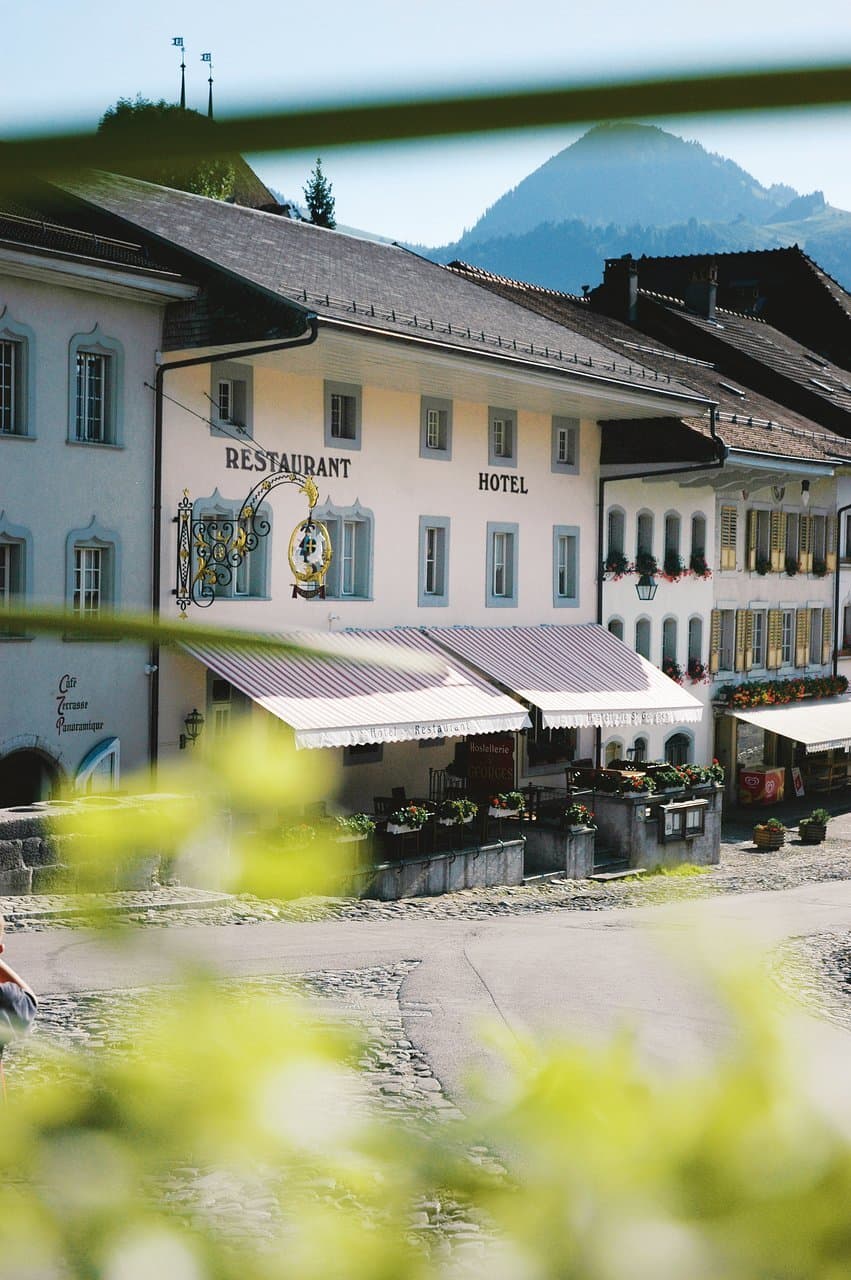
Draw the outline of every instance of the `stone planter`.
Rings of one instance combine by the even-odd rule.
[[[753,842],[759,849],[777,851],[786,843],[786,829],[775,829],[757,825],[753,830]]]
[[[814,845],[824,842],[827,829],[826,824],[810,823],[802,822],[799,826],[799,836],[801,844]]]

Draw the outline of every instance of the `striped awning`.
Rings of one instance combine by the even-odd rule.
[[[802,744],[808,754],[834,748],[851,748],[851,697],[838,697],[780,706],[731,710],[727,713],[737,719]]]
[[[279,637],[297,644],[299,640],[323,651],[319,656],[241,648],[238,643],[222,648],[185,643],[184,649],[259,705],[293,728],[297,748],[339,747],[513,731],[530,726],[527,708],[438,648],[416,629],[401,628],[382,631],[289,632]],[[417,668],[398,666],[399,654],[418,655]],[[396,656],[396,665],[389,665],[381,659]]]
[[[544,624],[535,626],[427,628],[427,634],[446,651],[451,652],[508,691],[540,710],[544,728],[697,723],[704,715],[700,701],[600,625],[592,624]]]

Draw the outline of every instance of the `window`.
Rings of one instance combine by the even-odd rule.
[[[577,474],[579,470],[579,440],[580,426],[578,418],[552,417],[552,444],[551,467],[554,472]]]
[[[343,748],[343,765],[348,766],[381,763],[383,756],[383,743],[369,743],[349,746]]]
[[[664,532],[665,542],[664,549],[666,561],[669,557],[679,557],[680,551],[680,537],[681,523],[679,515],[670,513],[665,516]]]
[[[489,432],[489,465],[517,466],[517,411],[491,407],[488,412]]]
[[[841,643],[843,652],[847,652],[851,651],[851,605],[845,605],[843,609],[843,622]]]
[[[621,508],[611,508],[608,513],[607,522],[607,556],[623,556],[625,547],[625,514]]]
[[[606,767],[611,766],[614,762],[623,759],[623,743],[618,740],[611,740],[606,744],[605,751],[605,761]]]
[[[707,800],[700,799],[659,806],[659,835],[662,843],[692,839],[704,833],[705,827],[705,817],[708,806]]]
[[[842,558],[846,561],[851,561],[851,511],[844,514],[844,527],[843,550]]]
[[[29,591],[28,576],[28,567],[31,563],[31,535],[28,529],[12,525],[6,521],[4,512],[0,511],[0,639],[21,638],[25,634],[22,630],[2,625],[2,614],[23,601]]]
[[[82,760],[76,771],[74,781],[74,790],[86,794],[96,794],[110,791],[118,786],[120,778],[120,740],[113,736],[103,740],[90,750]]]
[[[122,410],[123,350],[121,343],[103,334],[97,326],[90,334],[75,335],[70,344],[70,370],[69,441],[76,444],[117,445],[121,444]]]
[[[448,582],[448,557],[450,520],[444,517],[421,516],[419,520],[419,596],[418,603],[420,607],[445,606],[449,603]]]
[[[208,670],[207,677],[207,720],[205,732],[209,732],[213,738],[220,738],[228,733],[233,724],[234,717],[246,710],[248,699],[228,681]]]
[[[636,556],[651,556],[653,552],[653,514],[649,512],[643,512],[638,514],[637,521]]]
[[[355,504],[351,507],[339,508],[329,503],[315,509],[315,517],[327,526],[331,540],[333,553],[326,580],[326,596],[337,599],[370,599],[372,595],[372,579],[374,520],[372,511]]]
[[[532,724],[526,735],[527,762],[530,769],[538,769],[545,772],[551,772],[554,767],[563,766],[573,760],[576,752],[577,732],[575,728],[544,728],[542,722],[542,712],[534,707],[529,710]]]
[[[706,518],[701,514],[697,513],[692,516],[691,525],[691,542],[690,555],[694,558],[705,557],[706,551]]]
[[[767,636],[766,623],[767,619],[766,610],[758,608],[751,611],[752,623],[752,666],[757,667],[764,667],[766,663],[767,652],[766,647]]]
[[[491,607],[512,607],[517,605],[517,558],[519,534],[518,524],[494,523],[489,522],[487,526],[487,587],[486,606]]]
[[[822,573],[827,572],[827,519],[825,515],[813,513],[810,518],[811,524],[811,571]]]
[[[666,740],[664,748],[664,758],[667,763],[679,765],[688,763],[690,760],[692,741],[688,734],[680,732],[672,735]]]
[[[641,618],[636,621],[635,628],[635,650],[638,654],[646,659],[650,660],[650,651],[651,637],[650,620],[646,618]]]
[[[639,763],[646,762],[648,755],[648,740],[644,737],[637,737],[634,741],[632,751],[627,754],[632,756],[633,763]]]
[[[211,404],[211,434],[250,439],[253,435],[253,366],[235,361],[224,361],[211,365],[211,382],[209,396]]]
[[[34,381],[29,374],[34,360],[35,345],[33,331],[25,326],[14,323],[5,310],[0,309],[0,436],[25,436],[32,433],[33,415],[33,395]]]
[[[93,515],[90,525],[82,529],[73,530],[66,536],[66,592],[69,603],[74,612],[83,617],[97,617],[106,609],[115,605],[118,600],[119,568],[119,540],[117,534],[100,526]]]
[[[421,400],[420,419],[420,456],[445,460],[451,460],[452,415],[452,401],[423,396]]]
[[[325,447],[361,449],[361,389],[359,385],[326,381],[324,385],[324,419]]]
[[[720,670],[730,671],[734,670],[735,634],[735,609],[721,609],[720,614],[720,642],[718,658],[718,666]]]
[[[688,627],[688,653],[687,655],[689,664],[702,662],[702,634],[703,626],[702,619],[698,617],[693,617],[689,620]]]
[[[669,617],[663,620],[662,635],[662,663],[677,663],[677,619]]]
[[[812,608],[810,612],[810,639],[809,664],[819,665],[823,662],[822,653],[824,636],[823,635],[824,611],[820,608]]]
[[[781,610],[781,628],[780,655],[781,665],[792,665],[794,657],[795,625],[795,610],[790,608]]]
[[[623,620],[619,618],[610,618],[607,628],[611,634],[621,641],[624,639],[624,627]]]
[[[720,511],[719,525],[720,553],[720,570],[735,570],[737,562],[737,509],[733,506],[721,506]]]
[[[264,598],[268,596],[267,560],[271,534],[258,539],[256,547],[246,548],[246,537],[251,531],[251,521],[239,518],[242,501],[223,499],[217,490],[210,498],[198,500],[194,508],[196,519],[200,519],[203,525],[195,530],[192,551],[197,573],[203,559],[209,572],[215,574],[215,582],[209,583],[216,599]],[[271,525],[271,514],[266,507],[260,507],[256,519],[259,524],[265,522]]]
[[[767,509],[750,509],[747,514],[747,564],[749,570],[765,573],[774,567],[772,563],[771,524],[772,513]]]
[[[574,526],[554,526],[553,533],[553,601],[554,607],[570,607],[579,605],[578,555],[579,541],[579,528]]]

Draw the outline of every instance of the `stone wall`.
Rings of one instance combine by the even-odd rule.
[[[594,806],[598,832],[598,843],[627,861],[629,867],[652,870],[660,866],[674,866],[685,863],[700,865],[717,864],[720,860],[721,821],[723,792],[719,785],[707,790],[693,792],[681,791],[665,795],[619,796],[596,792]],[[660,810],[666,803],[683,801],[691,798],[706,801],[704,833],[687,838],[663,841],[660,836]]]
[[[411,858],[364,869],[353,877],[352,891],[355,896],[390,901],[419,896],[433,896],[468,888],[477,888],[498,885],[519,885],[523,882],[525,840],[521,838],[484,846]]]
[[[587,878],[594,873],[595,833],[594,828],[584,828],[574,831],[562,829],[559,825],[540,820],[536,823],[528,823],[525,830],[526,848],[526,874],[542,874],[558,872],[575,879]]]

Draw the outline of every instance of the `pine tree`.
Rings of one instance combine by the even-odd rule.
[[[336,228],[335,211],[335,202],[332,192],[332,186],[323,173],[319,156],[303,190],[309,216],[309,220],[312,224],[332,229]]]

